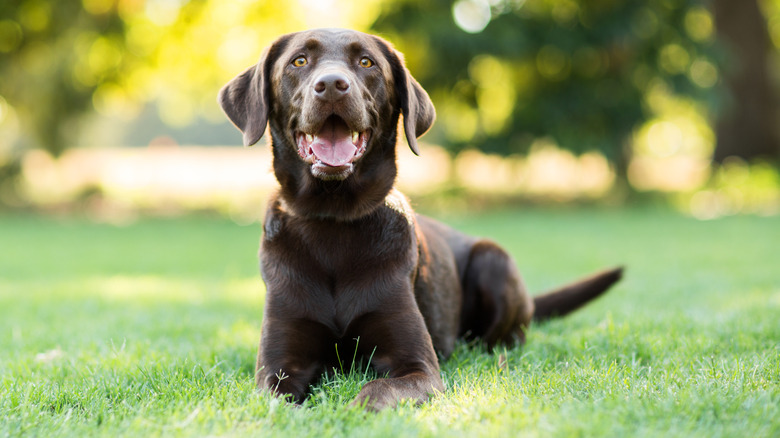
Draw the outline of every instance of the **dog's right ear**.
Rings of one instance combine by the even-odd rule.
[[[243,134],[243,142],[245,146],[250,146],[258,142],[264,133],[267,124],[270,104],[270,85],[272,67],[281,52],[287,44],[289,35],[280,38],[265,50],[258,64],[249,68],[226,84],[219,92],[218,101],[221,107],[230,120]]]
[[[230,120],[243,134],[243,146],[250,146],[258,142],[265,130],[267,124],[269,100],[263,66],[267,53],[258,64],[246,70],[226,84],[219,92],[218,101],[221,107]]]

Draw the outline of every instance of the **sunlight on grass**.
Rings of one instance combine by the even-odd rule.
[[[261,299],[264,294],[262,282],[259,278],[234,279],[210,289],[205,289],[202,282],[180,280],[156,276],[111,276],[113,277],[93,278],[79,281],[77,285],[70,286],[75,290],[80,289],[86,295],[102,297],[114,301],[125,301],[146,302],[162,300],[168,302],[185,302],[199,304],[213,300],[226,301],[238,303],[255,304]]]

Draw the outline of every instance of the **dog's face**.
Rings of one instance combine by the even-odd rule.
[[[311,176],[321,180],[345,180],[353,174],[365,156],[391,142],[394,147],[398,117],[402,112],[407,140],[413,151],[417,153],[416,137],[423,134],[431,125],[435,116],[433,106],[424,90],[408,73],[399,54],[386,42],[378,37],[342,29],[319,29],[282,36],[267,49],[259,63],[232,80],[220,91],[219,102],[231,121],[242,131],[245,146],[257,143],[271,119],[274,148],[292,148],[302,164],[308,166]]]

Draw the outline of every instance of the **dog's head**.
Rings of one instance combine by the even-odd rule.
[[[354,173],[364,156],[395,141],[399,114],[403,114],[406,139],[413,152],[418,153],[416,138],[429,129],[435,117],[434,108],[427,94],[404,66],[401,55],[381,38],[354,31],[339,29],[319,29],[281,36],[265,51],[259,63],[232,80],[220,91],[219,102],[229,119],[242,131],[244,145],[252,145],[258,141],[271,120],[274,148],[290,148],[295,150],[299,159],[309,167],[311,175],[320,180],[344,180]]]

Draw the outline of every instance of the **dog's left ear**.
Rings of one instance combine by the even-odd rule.
[[[391,53],[388,57],[390,61],[394,79],[395,88],[399,99],[404,121],[404,128],[407,141],[414,154],[419,156],[419,150],[416,139],[424,134],[432,125],[435,119],[435,110],[432,102],[427,93],[422,87],[412,76],[404,65],[402,54],[390,48]]]

